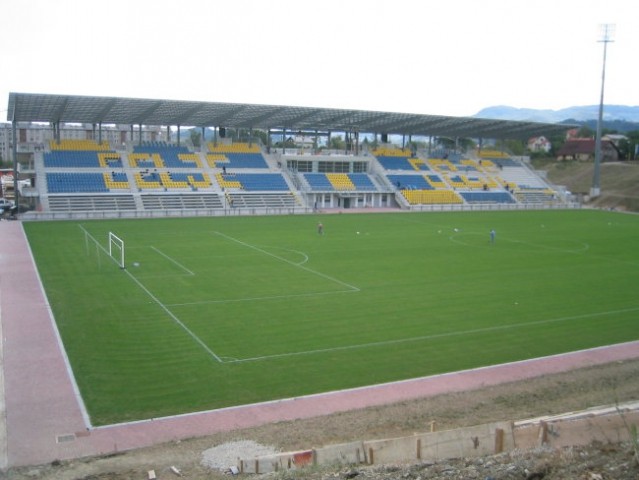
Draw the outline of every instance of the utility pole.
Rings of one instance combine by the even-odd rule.
[[[603,62],[600,99],[596,132],[594,169],[593,180],[593,184],[589,195],[594,198],[600,195],[600,166],[602,158],[601,145],[602,130],[603,114],[604,96],[605,72],[606,64],[607,44],[613,41],[615,26],[614,24],[602,24],[600,27],[601,36],[599,42],[604,44],[603,55]]]

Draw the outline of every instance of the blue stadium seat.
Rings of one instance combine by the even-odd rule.
[[[107,192],[110,190],[105,186],[104,177],[102,173],[60,173],[54,172],[46,174],[46,181],[49,193],[96,193]]]

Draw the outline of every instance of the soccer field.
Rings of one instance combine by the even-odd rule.
[[[25,229],[78,386],[94,426],[172,415],[380,383],[495,364],[639,339],[639,216],[586,210],[582,211],[358,214],[24,223]],[[126,268],[122,270],[107,253],[109,231],[125,242]],[[318,234],[317,222],[323,222],[324,234]]]

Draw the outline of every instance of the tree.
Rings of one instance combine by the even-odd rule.
[[[330,140],[330,148],[334,150],[345,150],[346,146],[344,139],[341,135],[336,135],[338,136],[332,136]]]
[[[447,149],[454,149],[455,147],[455,140],[451,138],[445,137],[438,137],[436,143],[437,145]]]
[[[477,144],[476,141],[470,138],[461,138],[457,141],[463,151],[465,152],[472,149],[476,148]]]
[[[260,140],[263,145],[267,145],[268,143],[268,136],[266,131],[262,130],[253,130],[253,133],[252,131],[254,141]]]
[[[201,136],[202,138],[201,132],[194,128],[190,130],[190,138],[191,142],[194,147],[200,147],[201,145]]]
[[[639,130],[634,130],[626,133],[626,137],[628,138],[628,159],[637,160],[637,157],[635,153],[639,144]]]

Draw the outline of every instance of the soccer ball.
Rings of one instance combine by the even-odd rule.
[[[358,231],[355,233],[358,235],[361,233]]]

